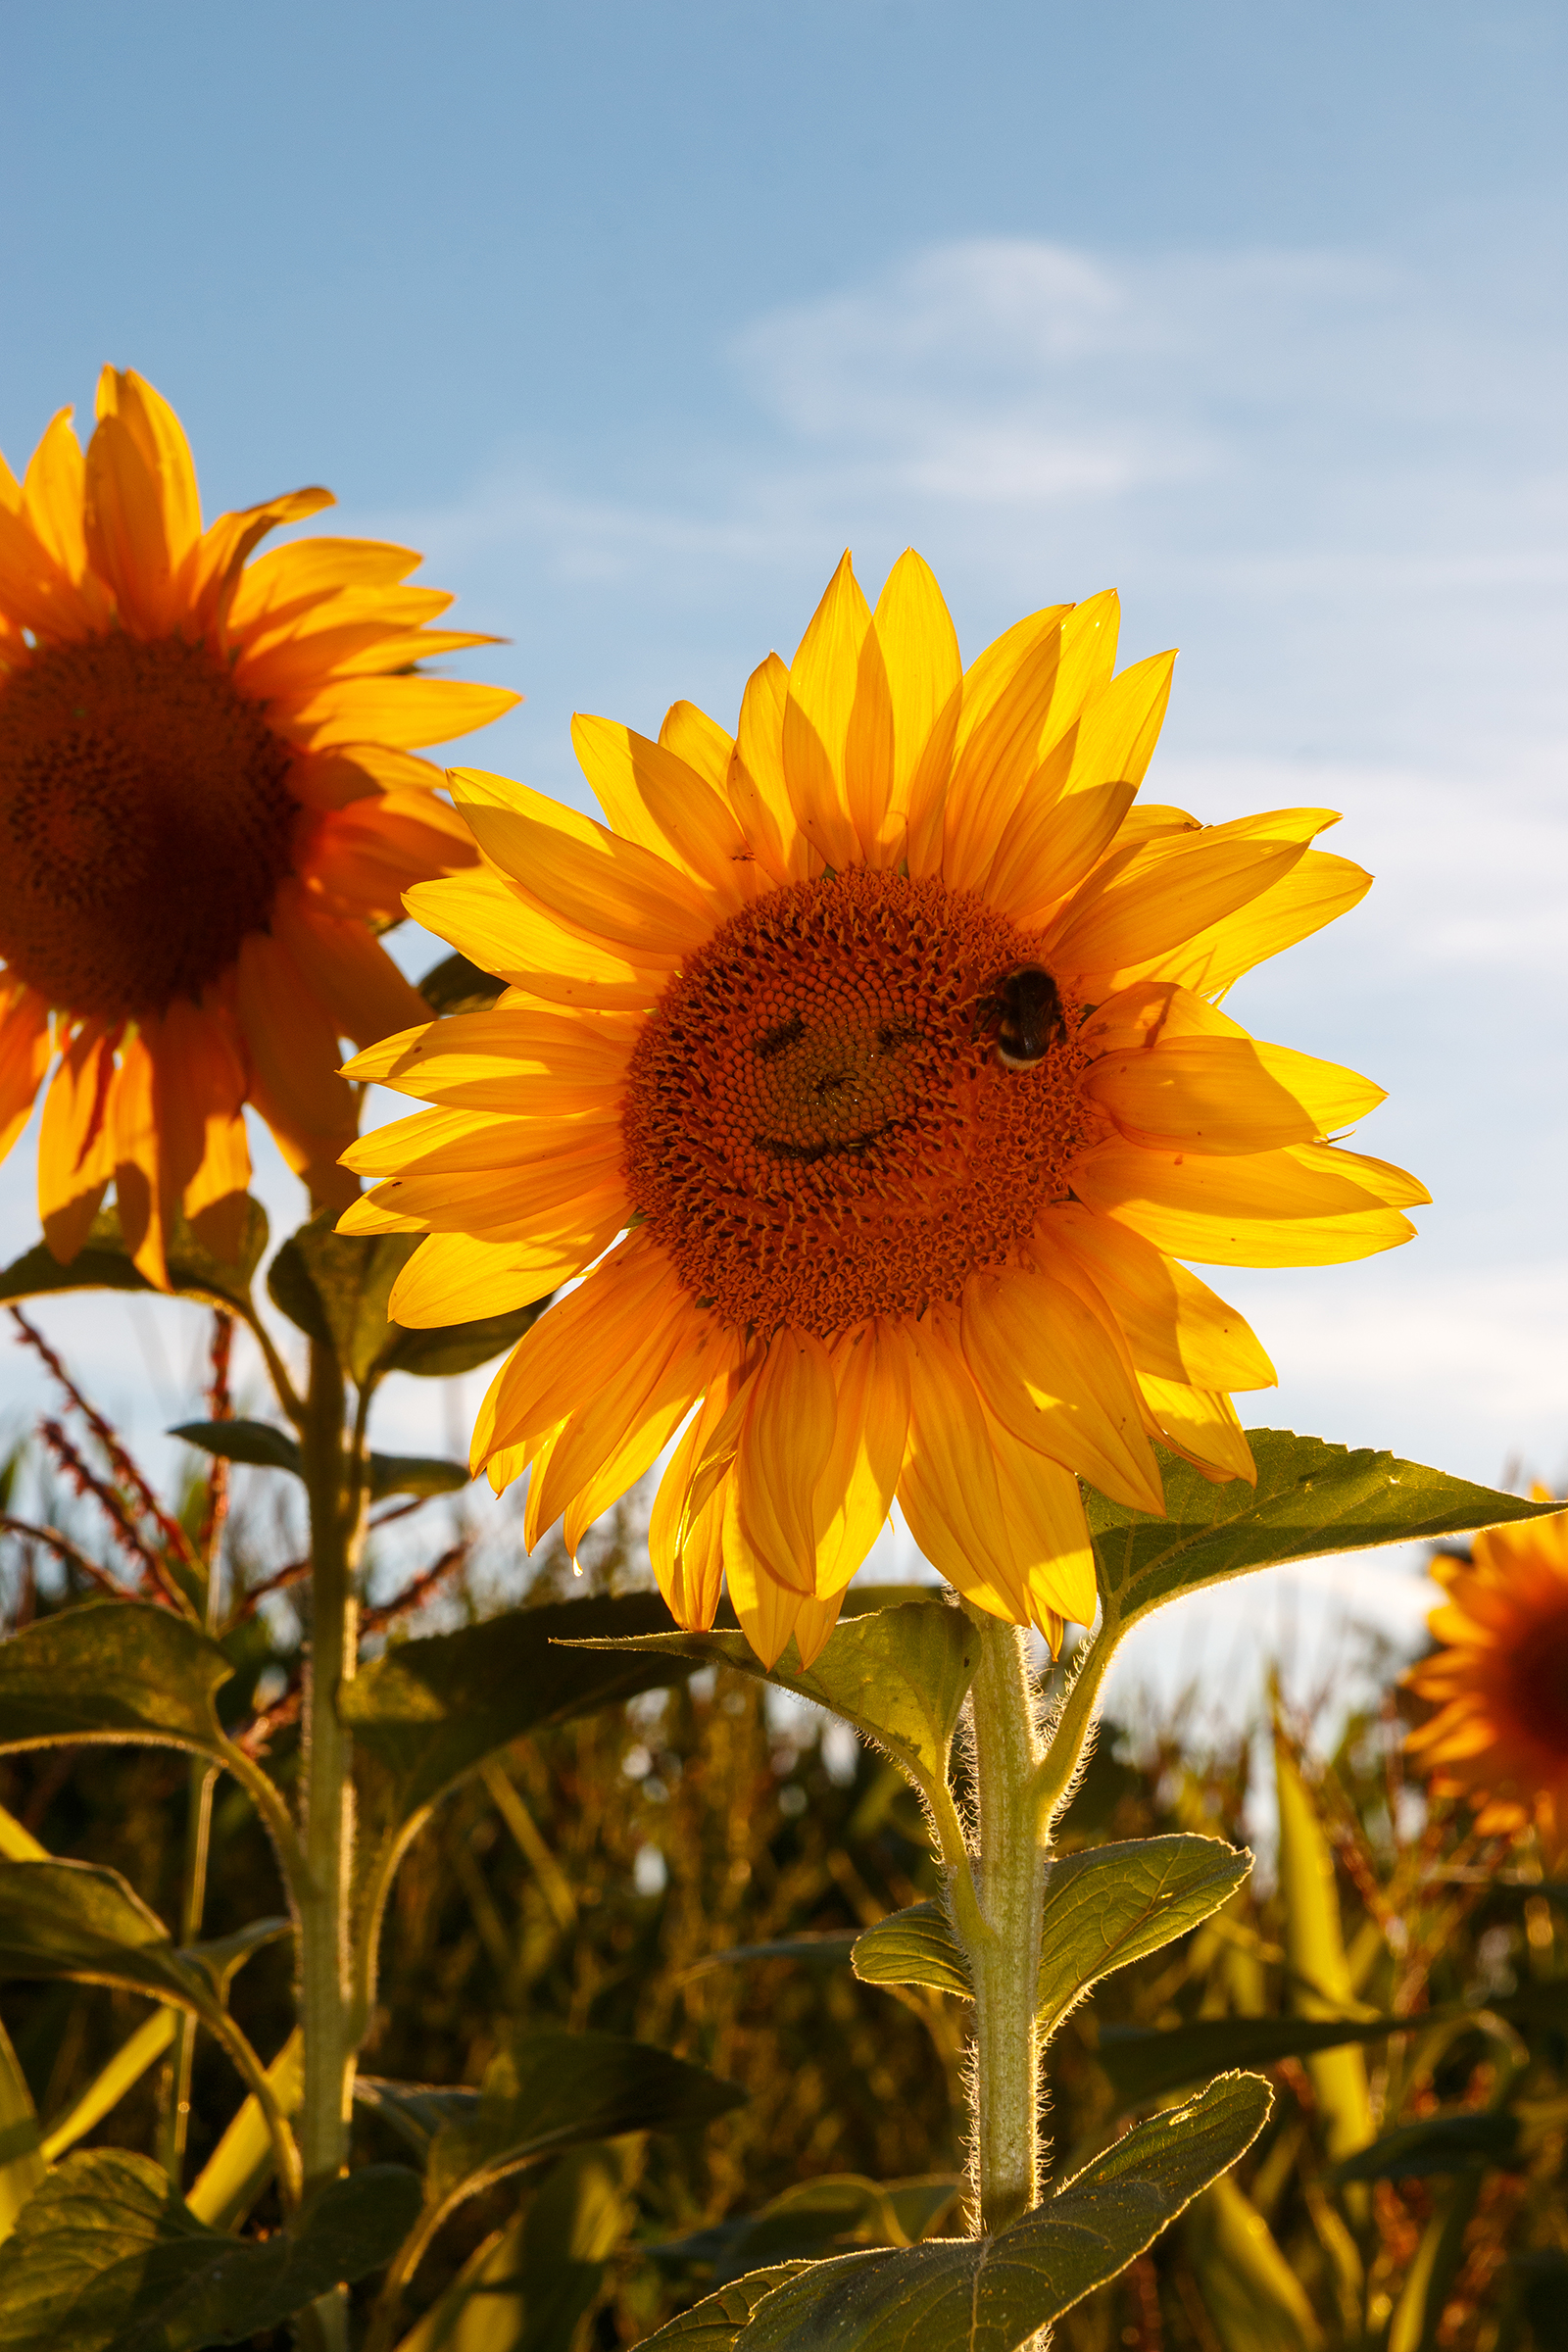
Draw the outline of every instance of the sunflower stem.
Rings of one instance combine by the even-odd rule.
[[[1039,2049],[1036,2009],[1042,1909],[1047,1860],[1032,1790],[1041,1760],[1037,1698],[1020,1629],[975,1609],[981,1655],[972,1690],[972,1724],[980,1836],[974,1877],[980,1923],[967,1950],[976,2002],[972,2089],[974,2164],[979,2231],[990,2234],[1018,2219],[1037,2202],[1039,2179]]]
[[[351,1743],[335,1703],[340,1687],[354,1674],[357,1655],[355,1571],[364,1538],[363,1432],[357,1425],[354,1443],[344,1443],[345,1387],[341,1367],[332,1348],[313,1340],[301,1446],[311,1523],[312,1629],[304,1712],[303,1875],[297,1891],[300,1921],[300,2014],[305,2045],[305,2080],[298,2131],[307,2202],[338,2178],[347,2164],[353,2075],[349,1917],[353,1834]],[[346,2304],[335,2290],[313,2306],[311,2333],[327,2352],[346,2345]]]

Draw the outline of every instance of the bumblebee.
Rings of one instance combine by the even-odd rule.
[[[1016,968],[1000,982],[991,1000],[996,1029],[996,1057],[1004,1067],[1017,1071],[1032,1069],[1065,1035],[1066,1026],[1059,991],[1052,974],[1043,966],[1030,964]]]

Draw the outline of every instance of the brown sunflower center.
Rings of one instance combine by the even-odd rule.
[[[1568,1608],[1534,1626],[1530,1640],[1509,1660],[1509,1698],[1516,1721],[1542,1746],[1568,1761]]]
[[[164,1010],[176,995],[193,997],[232,961],[245,933],[266,926],[278,883],[289,870],[296,803],[284,783],[293,755],[206,648],[173,639],[142,643],[119,632],[36,653],[0,684],[0,956],[54,1004],[116,1019]]]
[[[1079,1006],[1064,997],[1059,1031],[1027,1069],[1005,1069],[994,1052],[1005,977],[1038,959],[1038,941],[970,895],[882,872],[854,869],[778,890],[728,921],[668,985],[634,1053],[624,1113],[629,1196],[690,1290],[738,1323],[768,1331],[787,1321],[825,1338],[871,1314],[916,1314],[934,1299],[956,1299],[973,1270],[1004,1260],[1065,1186],[1064,1171],[1088,1133],[1076,1081],[1086,1057],[1074,1042]]]

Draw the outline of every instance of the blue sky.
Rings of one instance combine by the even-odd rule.
[[[209,511],[318,479],[338,491],[343,527],[408,538],[471,624],[511,638],[484,666],[529,700],[467,756],[570,794],[569,711],[601,709],[648,729],[681,693],[732,714],[743,676],[772,643],[788,654],[846,543],[870,586],[910,540],[936,564],[970,652],[1030,606],[1118,585],[1127,658],[1180,644],[1176,696],[1150,790],[1212,818],[1301,801],[1346,811],[1331,845],[1374,868],[1379,887],[1347,923],[1248,982],[1231,1007],[1259,1033],[1367,1068],[1392,1094],[1359,1140],[1424,1174],[1438,1199],[1416,1247],[1359,1268],[1221,1278],[1260,1326],[1283,1375],[1256,1414],[1496,1477],[1511,1455],[1548,1478],[1568,1472],[1568,1131],[1561,1048],[1568,981],[1565,636],[1564,14],[1554,7],[1123,5],[1112,11],[861,0],[801,5],[157,6],[4,12],[6,135],[0,143],[0,446],[19,465],[63,400],[88,411],[98,364],[136,365],[175,402],[193,437]],[[109,1384],[141,1385],[141,1359],[99,1313],[78,1332]],[[0,1179],[0,1210],[20,1249],[32,1231],[24,1144]]]

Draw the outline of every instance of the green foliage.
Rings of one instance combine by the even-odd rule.
[[[508,984],[486,972],[462,954],[454,953],[437,962],[417,983],[418,992],[436,1015],[444,1017],[491,1008]]]
[[[409,2228],[418,2204],[418,2180],[407,2168],[377,2164],[326,2187],[298,2230],[258,2242],[240,2242],[198,2222],[172,2189],[165,2174],[147,2159],[118,2150],[95,2150],[67,2157],[26,2206],[9,2242],[0,2276],[0,2345],[7,2352],[39,2352],[43,2345],[71,2346],[71,2352],[202,2352],[203,2347],[246,2342],[344,2278],[352,2280],[383,2265]]]
[[[646,2340],[653,2345],[679,2348],[679,2352],[731,2352],[745,2324],[773,2290],[811,2266],[798,2262],[789,2262],[759,2270],[710,2295]]]
[[[1339,2183],[1444,2176],[1489,2165],[1509,2166],[1520,2152],[1522,2132],[1519,2116],[1509,2112],[1485,2110],[1434,2116],[1382,2135],[1336,2167],[1334,2177]]]
[[[697,2233],[649,2249],[662,2268],[677,2270],[696,2264],[710,2265],[721,2279],[739,2278],[781,2260],[830,2255],[853,2245],[905,2246],[934,2232],[937,2222],[951,2217],[960,2185],[955,2175],[880,2183],[855,2175],[825,2175],[787,2189],[756,2213],[738,2216]]]
[[[721,1662],[823,1705],[874,1739],[930,1799],[946,1798],[948,1765],[953,1736],[978,1661],[975,1630],[963,1612],[936,1601],[908,1601],[868,1609],[864,1614],[842,1618],[812,1667],[802,1668],[793,1640],[773,1669],[763,1670],[744,1634],[720,1630],[642,1636],[637,1647],[660,1648],[699,1661]]]
[[[61,1978],[119,1986],[182,2008],[221,2034],[227,2027],[221,1999],[234,1969],[260,1945],[276,1939],[288,1923],[266,1919],[214,1946],[177,1951],[160,1921],[117,1872],[79,1861],[0,1861],[0,1977]]]
[[[299,1444],[276,1426],[243,1418],[231,1418],[219,1421],[179,1424],[167,1433],[215,1457],[251,1465],[284,1470],[303,1480],[306,1474]],[[466,1465],[438,1457],[397,1456],[371,1451],[367,1458],[367,1487],[372,1502],[400,1493],[427,1497],[457,1492],[470,1484],[471,1474]]]
[[[0,1302],[89,1288],[158,1294],[135,1267],[123,1240],[117,1211],[112,1205],[96,1215],[84,1245],[68,1266],[62,1266],[42,1241],[0,1272]],[[251,1318],[250,1287],[268,1242],[268,1220],[260,1202],[247,1197],[241,1245],[233,1262],[217,1257],[180,1220],[175,1223],[165,1253],[172,1290]]]
[[[973,1997],[966,1961],[948,1916],[938,1902],[926,1901],[894,1913],[865,1930],[855,1942],[852,1959],[855,1975],[869,1984],[920,1985],[966,1999]]]
[[[1180,1835],[1104,1845],[1059,1859],[1053,1866],[1045,1896],[1038,2001],[1042,2032],[1051,2035],[1069,2010],[1110,1971],[1125,1967],[1156,1951],[1208,1917],[1237,1890],[1251,1869],[1251,1856],[1211,1838]]]
[[[914,2342],[925,2352],[1013,2352],[1137,2257],[1211,2180],[1229,2168],[1258,2134],[1272,2103],[1267,2085],[1256,2078],[1232,2075],[1220,2079],[1190,2104],[1136,2127],[1029,2216],[987,2238],[940,2239],[894,2252],[848,2255],[813,2266],[772,2288],[729,2340],[738,2352],[903,2352]]]
[[[41,1619],[0,1645],[0,1750],[49,1742],[103,1740],[158,1741],[220,1757],[225,1749],[214,1696],[234,1671],[220,1646],[174,1611],[148,1602],[93,1600]]]

